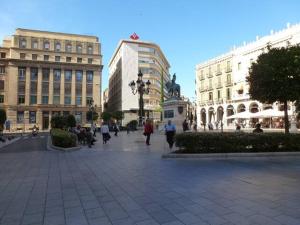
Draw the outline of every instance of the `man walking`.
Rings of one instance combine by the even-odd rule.
[[[146,145],[150,145],[150,137],[153,132],[153,127],[150,120],[148,119],[145,124],[144,129],[144,134],[146,137]]]
[[[175,125],[172,124],[170,119],[168,122],[169,123],[165,125],[165,129],[166,139],[169,145],[169,148],[172,149],[174,142],[174,137],[176,132],[176,128]]]

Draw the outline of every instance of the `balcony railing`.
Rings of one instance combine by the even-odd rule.
[[[208,78],[212,78],[213,76],[212,72],[211,74],[210,72],[207,76]]]
[[[217,104],[222,104],[223,102],[223,98],[218,98],[213,101]]]
[[[223,87],[222,83],[217,83],[216,86],[216,88],[222,88]]]
[[[232,67],[227,67],[225,71],[226,71],[226,73],[232,72]]]
[[[211,85],[210,86],[209,85],[207,89],[208,91],[213,90],[213,86]]]
[[[207,105],[213,105],[214,104],[213,100],[207,100]]]
[[[226,81],[226,86],[229,87],[227,86],[232,86],[233,84],[234,83],[230,80],[228,81]]]
[[[222,74],[222,71],[217,71],[216,73],[216,77],[217,76]]]

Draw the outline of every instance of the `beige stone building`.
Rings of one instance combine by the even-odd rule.
[[[3,44],[0,48],[0,106],[6,110],[8,119],[10,122],[11,130],[19,130],[23,129],[27,130],[35,124],[41,129],[46,130],[50,128],[51,117],[56,114],[66,115],[69,114],[74,114],[78,124],[86,124],[86,113],[89,109],[89,103],[93,100],[96,107],[96,112],[101,113],[101,89],[102,63],[101,47],[98,37],[93,36],[61,33],[35,30],[21,29],[16,29],[15,34],[9,37],[4,38]]]
[[[257,36],[255,41],[248,43],[244,42],[242,46],[236,47],[225,54],[216,57],[205,62],[199,63],[196,67],[196,83],[197,105],[197,117],[198,127],[203,127],[204,124],[208,125],[209,123],[215,128],[219,129],[221,125],[226,129],[235,129],[235,124],[239,123],[244,127],[249,128],[254,127],[257,122],[268,125],[271,123],[261,119],[253,118],[233,119],[234,115],[244,112],[247,113],[254,113],[268,109],[283,110],[282,105],[278,101],[271,105],[259,102],[250,98],[249,91],[249,85],[246,78],[249,76],[249,69],[252,63],[256,61],[260,54],[267,52],[269,47],[274,48],[291,46],[292,45],[299,45],[300,41],[300,24],[290,25],[288,23],[286,28],[276,32],[272,30],[269,35],[261,37]],[[288,108],[294,110],[292,103]]]
[[[160,106],[162,95],[166,97],[167,91],[165,85],[170,79],[169,71],[170,65],[161,49],[157,44],[139,40],[121,40],[118,45],[109,63],[109,80],[108,103],[108,111],[122,111],[124,115],[123,125],[126,125],[129,121],[138,119],[139,107],[138,94],[134,95],[129,85],[132,80],[136,81],[138,77],[137,75],[140,70],[143,74],[143,79],[146,83],[147,79],[151,82],[150,89],[150,93],[144,95],[144,110],[145,114],[144,116],[154,120],[154,122],[159,121],[161,116]]]

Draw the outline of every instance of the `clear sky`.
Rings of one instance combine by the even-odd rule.
[[[151,41],[160,45],[171,65],[170,74],[176,72],[178,83],[182,85],[183,94],[189,97],[194,97],[195,83],[195,65],[198,63],[226,52],[233,46],[241,45],[245,41],[253,41],[257,35],[261,36],[269,34],[271,29],[276,31],[285,27],[287,22],[294,24],[300,22],[300,0],[174,0],[80,0],[0,0],[1,11],[0,16],[0,41],[6,35],[11,35],[16,27],[24,28],[95,35],[99,37],[102,45],[103,63],[103,90],[108,84],[108,63],[120,39],[127,39],[134,31],[138,34],[141,40]]]

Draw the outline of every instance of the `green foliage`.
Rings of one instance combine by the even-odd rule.
[[[51,120],[51,127],[53,128],[57,128],[62,129],[66,127],[66,117],[60,116],[61,115],[56,115],[52,117]]]
[[[137,130],[138,121],[137,120],[133,120],[128,123],[127,123],[126,127],[127,126],[132,130]]]
[[[76,143],[77,139],[76,135],[67,131],[61,129],[53,128],[55,129],[51,129],[51,133],[52,143],[54,146],[62,147],[65,148],[76,147]]]
[[[112,116],[111,113],[107,112],[102,112],[101,117],[102,120],[106,122],[110,120]]]
[[[285,104],[285,128],[287,134],[288,128],[287,101],[295,101],[300,99],[300,91],[299,93],[300,85],[300,46],[292,46],[294,47],[282,48],[275,48],[269,49],[269,51],[260,55],[256,63],[253,63],[250,69],[250,75],[247,79],[250,85],[249,92],[251,98],[259,101],[265,103],[273,103],[277,101],[281,102]]]
[[[241,132],[235,133],[215,133],[204,132],[200,133],[183,133],[175,135],[176,145],[180,148],[179,153],[223,153],[246,152],[273,152],[296,151],[300,151],[300,135],[298,134],[269,133],[262,133],[258,134],[252,133],[245,133]]]
[[[86,115],[87,120],[90,121],[92,120],[92,115],[93,117],[93,121],[95,121],[99,118],[99,114],[98,113],[94,111],[92,112],[93,111],[88,111]]]
[[[6,112],[4,109],[0,109],[0,130],[3,130],[3,126],[6,120],[7,119]]]
[[[75,115],[69,115],[65,116],[55,115],[57,116],[53,116],[51,120],[51,126],[52,128],[65,129],[76,126],[76,120],[74,116]]]
[[[112,118],[116,119],[118,121],[122,120],[124,117],[124,115],[122,111],[116,111],[111,114]]]
[[[66,116],[66,126],[69,127],[75,127],[76,125],[76,120],[74,116],[75,115],[69,114],[71,115]]]

